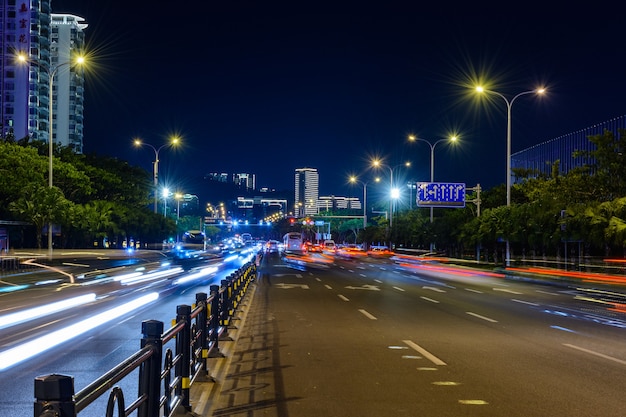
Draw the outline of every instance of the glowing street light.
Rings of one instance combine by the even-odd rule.
[[[385,168],[389,169],[390,175],[390,191],[389,214],[389,225],[391,229],[393,221],[393,200],[399,198],[399,190],[394,187],[393,177],[393,173],[394,169],[402,166],[409,167],[411,166],[411,162],[407,162],[391,167],[387,165],[382,163],[379,159],[374,159],[372,162],[372,166],[375,168]]]
[[[147,146],[153,149],[155,155],[155,159],[153,163],[153,174],[154,196],[154,213],[157,213],[158,195],[158,176],[159,154],[161,149],[178,145],[181,139],[177,136],[173,136],[168,143],[164,144],[157,148],[153,144],[145,143],[139,138],[134,139],[134,144],[136,147]]]
[[[164,207],[163,216],[166,217],[167,207],[167,198],[169,197],[170,191],[167,187],[162,190],[162,194],[164,202]]]
[[[407,140],[415,142],[420,141],[424,142],[428,144],[430,148],[430,183],[434,182],[434,153],[436,145],[442,142],[454,142],[459,138],[455,135],[448,138],[439,139],[433,143],[425,139],[418,137],[414,135],[409,135]],[[433,223],[433,207],[430,207],[430,222]]]
[[[31,64],[36,66],[48,75],[49,110],[48,117],[48,137],[49,177],[49,188],[53,188],[53,119],[54,121],[53,112],[53,88],[54,78],[60,68],[67,66],[71,68],[73,66],[80,66],[84,64],[85,60],[84,56],[77,56],[75,60],[60,63],[56,65],[44,65],[36,61],[30,60],[26,54],[20,53],[17,57],[18,62],[25,64]],[[52,229],[52,223],[48,222],[48,253],[51,258],[52,255],[53,248]]]
[[[359,181],[356,176],[353,176],[349,177],[349,182],[352,183],[359,183],[363,185],[363,228],[365,229],[367,226],[367,186],[369,182],[367,182]],[[378,181],[379,179],[378,178],[374,181]]]
[[[533,94],[541,95],[545,93],[546,89],[542,88],[522,92],[516,95],[510,100],[505,96],[498,92],[486,89],[481,86],[478,86],[474,89],[479,93],[484,93],[496,95],[503,99],[506,104],[507,110],[507,144],[506,167],[506,189],[507,207],[509,207],[511,203],[511,112],[513,104],[517,98],[524,95]],[[510,264],[510,250],[509,241],[507,238],[506,243],[506,263],[508,267]]]
[[[176,192],[174,196],[177,201],[177,215],[176,222],[177,236],[177,240],[175,241],[179,242],[179,232],[178,227],[179,229],[180,211],[180,201],[183,197],[183,194],[179,192]]]

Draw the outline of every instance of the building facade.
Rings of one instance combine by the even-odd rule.
[[[300,168],[295,170],[295,183],[294,214],[299,217],[317,214],[319,194],[319,175],[317,169],[311,168]]]
[[[77,152],[82,152],[83,134],[83,116],[84,78],[82,70],[71,64],[71,60],[84,49],[84,30],[88,26],[79,16],[51,14],[51,0],[0,0],[0,53],[0,119],[2,124],[1,137],[19,140],[28,137],[36,140],[49,141],[50,122],[52,118],[53,142],[70,147]],[[52,86],[52,106],[50,106],[50,90]],[[17,56],[23,56],[25,61],[18,61]]]
[[[626,114],[569,134],[563,135],[515,153],[511,155],[511,168],[528,170],[538,175],[551,176],[552,164],[559,160],[559,173],[564,175],[573,169],[589,163],[589,159],[574,158],[573,153],[577,151],[590,151],[595,149],[595,145],[589,141],[588,137],[602,134],[607,130],[612,132],[615,138],[620,137],[620,130],[626,129]]]
[[[322,212],[329,211],[350,209],[355,210],[362,210],[362,205],[360,199],[355,197],[331,196],[320,196],[318,200],[318,212]]]

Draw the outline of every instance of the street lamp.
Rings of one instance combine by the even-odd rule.
[[[163,189],[162,194],[164,202],[164,208],[163,217],[166,217],[167,207],[167,199],[170,193],[169,188],[168,189],[167,187]]]
[[[394,187],[393,178],[393,170],[401,166],[410,167],[411,162],[407,162],[391,167],[382,163],[380,160],[376,159],[372,161],[372,167],[377,168],[383,167],[389,169],[390,175],[390,191],[389,214],[389,225],[391,229],[393,220],[393,200],[399,198],[399,191]]]
[[[409,135],[408,137],[409,141],[420,141],[424,142],[428,144],[430,148],[430,183],[434,182],[434,153],[436,145],[442,142],[448,141],[451,142],[455,142],[458,138],[454,135],[448,138],[440,139],[433,143],[425,139],[417,137],[414,135]],[[433,208],[431,205],[430,210],[430,222],[433,223]]]
[[[73,61],[62,62],[56,65],[45,66],[35,61],[29,60],[27,55],[21,53],[17,55],[17,60],[22,63],[32,64],[47,73],[48,77],[49,108],[48,121],[48,148],[49,165],[48,169],[49,173],[49,188],[53,188],[53,115],[53,86],[54,78],[60,68],[66,66],[79,66],[85,63],[85,59],[83,56],[79,56]],[[52,222],[49,220],[48,227],[48,253],[51,258],[52,255],[53,248],[52,229]]]
[[[511,111],[514,101],[521,96],[531,94],[536,94],[540,95],[546,92],[545,88],[540,88],[519,93],[509,100],[507,97],[500,93],[495,91],[485,89],[480,85],[475,88],[478,93],[487,93],[496,95],[503,99],[507,107],[507,144],[506,167],[506,189],[507,207],[509,207],[511,203]],[[507,238],[506,243],[506,263],[508,267],[510,264],[510,250],[509,241]]]
[[[175,193],[175,198],[177,201],[177,216],[176,220],[177,236],[177,240],[175,241],[179,242],[179,230],[180,210],[180,201],[183,196],[184,195],[179,192]]]
[[[363,228],[365,229],[367,226],[367,188],[368,182],[359,181],[356,176],[351,176],[348,180],[352,183],[357,183],[357,182],[363,185]]]
[[[140,138],[134,139],[134,144],[136,147],[145,146],[152,148],[155,154],[155,159],[153,163],[153,174],[154,196],[154,213],[157,213],[158,195],[158,174],[159,154],[161,150],[166,147],[176,146],[180,141],[179,137],[175,136],[171,138],[170,142],[162,145],[158,148],[148,143],[144,143]]]

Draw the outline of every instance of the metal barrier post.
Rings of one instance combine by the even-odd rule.
[[[159,415],[160,403],[161,368],[163,344],[162,337],[164,326],[163,322],[152,320],[142,321],[142,333],[141,348],[151,345],[155,350],[154,354],[145,362],[141,364],[139,371],[139,378],[138,397],[147,396],[147,401],[139,406],[137,417],[150,417]]]
[[[75,404],[73,399],[74,393],[74,382],[73,377],[64,375],[54,374],[35,377],[34,386],[35,399],[34,412],[35,417],[73,417],[77,416]]]
[[[181,377],[181,384],[176,387],[176,393],[182,400],[181,406],[187,411],[191,411],[189,395],[190,385],[190,363],[191,339],[190,335],[191,331],[191,307],[188,305],[178,305],[176,321],[178,323],[185,321],[184,329],[176,336],[176,356],[181,355],[181,360],[176,363],[175,373],[177,377]]]
[[[196,306],[203,306],[202,310],[197,317],[197,323],[200,330],[200,343],[203,375],[208,376],[208,368],[207,361],[209,349],[208,322],[210,316],[209,311],[210,307],[207,303],[207,293],[196,293]],[[197,335],[191,335],[195,338]]]
[[[228,327],[230,323],[229,311],[230,307],[229,305],[230,301],[230,294],[231,290],[230,281],[227,279],[221,281],[221,286],[224,290],[220,292],[220,310],[219,314],[220,320],[220,324],[224,329],[222,337],[228,337]]]
[[[211,356],[214,357],[221,356],[221,353],[219,351],[219,337],[220,315],[221,310],[220,307],[220,302],[219,285],[211,285],[210,288],[211,299],[209,321],[209,331],[210,343],[212,342],[211,352],[215,351],[217,353],[212,353]]]

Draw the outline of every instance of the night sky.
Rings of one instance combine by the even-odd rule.
[[[407,134],[415,134],[432,142],[456,133],[461,141],[452,148],[441,142],[435,149],[435,181],[458,182],[490,188],[506,181],[506,103],[499,97],[477,101],[473,88],[478,82],[510,98],[519,93],[544,86],[549,90],[545,96],[524,95],[516,100],[512,108],[512,152],[626,114],[624,40],[625,14],[602,7],[535,9],[528,3],[507,3],[505,7],[480,9],[476,1],[460,7],[448,2],[443,7],[423,6],[424,2],[336,2],[210,1],[187,2],[52,0],[53,13],[72,13],[87,19],[86,33],[93,64],[87,77],[84,152],[117,157],[151,172],[155,153],[149,148],[135,149],[131,142],[137,136],[159,148],[171,134],[181,135],[184,146],[176,150],[166,148],[160,152],[160,181],[185,192],[198,193],[196,180],[209,172],[243,172],[257,174],[257,187],[293,189],[294,168],[310,167],[319,169],[321,195],[359,195],[347,182],[348,174],[358,174],[364,182],[375,176],[367,162],[376,155],[392,167],[411,160],[411,171],[395,170],[396,178],[429,181],[430,148],[424,143],[408,143]]]

